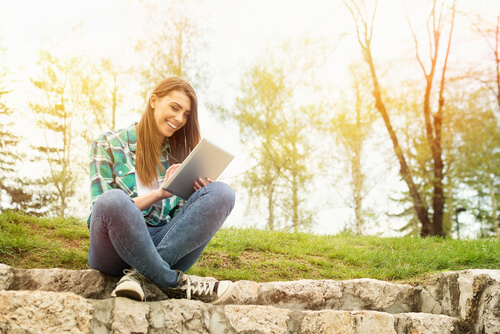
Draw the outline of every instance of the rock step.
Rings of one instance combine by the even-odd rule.
[[[318,333],[331,331],[327,328],[352,328],[345,333],[368,332],[387,332],[379,329],[386,325],[393,329],[389,333],[420,333],[420,328],[428,328],[422,333],[431,333],[445,325],[447,329],[437,332],[450,333],[500,333],[500,270],[470,270],[440,273],[421,286],[391,283],[372,279],[358,279],[342,281],[324,280],[302,280],[290,282],[259,283],[248,281],[236,281],[233,294],[225,306],[213,306],[191,301],[170,301],[154,284],[145,284],[144,289],[148,303],[141,303],[120,299],[108,299],[118,280],[94,270],[31,269],[18,269],[0,264],[0,298],[0,333],[65,332],[64,328],[72,328],[73,332],[101,331],[131,332],[125,329],[121,331],[119,317],[128,317],[151,332],[161,332],[160,327],[170,327],[170,322],[182,316],[181,323],[193,323],[196,319],[201,327],[197,329],[187,328],[184,332],[215,332],[219,325],[228,333],[248,331],[265,334],[264,325],[283,329],[266,332],[287,333],[312,332],[311,328],[318,328]],[[54,314],[62,315],[69,311],[67,321],[59,320],[57,330],[28,330],[19,324],[39,323],[49,328],[57,325],[45,323]],[[195,303],[186,308],[183,303]]]
[[[139,302],[124,298],[97,300],[86,299],[71,293],[36,291],[0,291],[0,333],[14,333],[176,333],[332,333],[426,333],[435,334],[459,333],[459,323],[458,319],[442,315],[415,313],[406,313],[392,314],[374,311],[338,311],[334,310],[300,311],[261,305],[212,305],[190,300],[168,300],[153,302]]]

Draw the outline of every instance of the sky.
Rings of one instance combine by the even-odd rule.
[[[210,89],[211,94],[220,94],[220,99],[233,100],[240,73],[256,58],[265,56],[266,52],[280,39],[306,37],[315,38],[337,46],[331,55],[320,76],[323,84],[336,90],[344,89],[349,85],[348,68],[350,62],[360,58],[357,42],[353,35],[353,23],[341,1],[323,0],[302,1],[294,0],[255,0],[251,1],[205,0],[199,5],[193,6],[193,1],[186,1],[191,5],[194,15],[199,15],[210,32],[206,35],[210,46],[206,55],[214,73]],[[7,49],[7,64],[14,76],[17,89],[12,97],[20,108],[27,108],[28,75],[33,71],[38,50],[50,40],[59,38],[65,40],[65,46],[70,53],[72,48],[86,48],[96,57],[110,57],[123,64],[134,61],[131,50],[134,42],[144,34],[145,14],[144,6],[137,0],[96,0],[78,1],[56,0],[24,0],[14,1],[0,0],[0,40]],[[428,1],[410,0],[406,1],[390,0],[381,0],[376,22],[374,53],[377,59],[388,62],[402,56],[413,57],[413,43],[404,12],[406,4],[412,21],[417,27],[425,12]],[[318,233],[337,233],[352,215],[352,211],[338,198],[317,212],[320,223],[316,229]],[[200,109],[203,135],[229,147],[233,151],[240,151],[238,132],[228,129]],[[467,28],[458,25],[456,33],[463,37],[455,45],[465,61],[484,56],[485,49],[480,42],[471,38]],[[494,0],[461,0],[461,10],[468,13],[481,13],[486,19],[499,7]],[[230,179],[237,177],[246,162],[241,154],[224,174]],[[243,214],[245,203],[240,201],[229,223],[241,226],[245,224]],[[79,22],[83,31],[83,41],[77,42],[70,40],[71,30]],[[137,119],[137,114],[131,114],[118,121],[118,125],[127,126],[132,120]],[[373,191],[387,194],[390,189],[382,183]],[[378,203],[375,195],[373,201],[376,206],[384,203]],[[310,195],[314,197],[321,197],[321,192]],[[25,128],[30,126],[24,122],[20,125]]]

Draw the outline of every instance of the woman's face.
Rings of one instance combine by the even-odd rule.
[[[158,131],[162,138],[167,137],[171,137],[174,133],[180,129],[186,124],[187,120],[191,113],[191,102],[189,98],[185,93],[175,90],[160,99],[154,93],[151,97],[150,102],[151,106],[154,110],[154,118]]]

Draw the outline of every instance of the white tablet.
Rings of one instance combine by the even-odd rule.
[[[194,193],[194,182],[199,178],[209,178],[216,180],[223,171],[233,159],[234,155],[226,151],[204,138],[193,150],[165,184],[161,185],[163,189],[186,200]]]

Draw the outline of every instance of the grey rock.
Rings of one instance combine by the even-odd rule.
[[[440,315],[420,313],[401,313],[394,315],[396,321],[395,326],[397,334],[398,333],[427,334],[456,334],[460,333],[459,326],[459,319],[444,315]]]
[[[234,292],[225,305],[213,305],[191,300],[170,300],[153,284],[146,282],[145,288],[146,302],[140,302],[124,298],[109,298],[110,293],[118,280],[93,270],[35,269],[31,270],[19,269],[0,264],[0,333],[228,333],[408,333],[500,333],[500,270],[469,270],[437,274],[424,285],[416,287],[370,279],[359,279],[342,281],[324,280],[303,280],[288,282],[259,283],[248,281],[236,281]]]
[[[36,291],[0,291],[0,332],[5,334],[12,333],[89,333],[90,329],[90,322],[92,318],[92,306],[84,298],[71,293]]]
[[[257,303],[261,305],[270,305],[295,310],[311,310],[330,309],[339,307],[340,301],[342,297],[341,283],[333,280],[300,280],[298,281],[284,282],[264,283],[260,284],[260,288],[258,290]]]
[[[495,283],[488,286],[482,294],[478,302],[477,315],[472,324],[472,331],[475,333],[500,333],[500,281],[496,281]]]
[[[67,270],[55,268],[50,270],[44,269],[22,269],[12,268],[5,265],[0,265],[0,288],[7,290],[49,291],[60,292],[72,292],[85,298],[92,298],[96,299],[107,298],[113,289],[117,281],[117,278],[113,278],[103,274],[95,270]]]
[[[391,314],[374,311],[320,311],[312,312],[310,311],[305,314],[300,332],[309,334],[318,333],[340,333],[361,334],[378,333],[397,334],[394,325],[395,319]]]
[[[372,279],[356,279],[342,282],[342,289],[343,301],[341,309],[346,310],[372,310],[391,313],[418,312],[420,300],[419,290],[409,285],[401,284],[395,284]]]
[[[141,303],[125,298],[115,298],[115,305],[113,311],[113,317],[111,327],[112,332],[121,334],[130,333],[148,333],[149,323],[148,317],[150,310],[150,306],[146,303]]]
[[[225,315],[229,321],[231,328],[237,333],[250,333],[269,334],[274,333],[279,334],[288,332],[287,321],[291,312],[290,310],[277,308],[269,306],[255,305],[229,305],[225,307]]]

